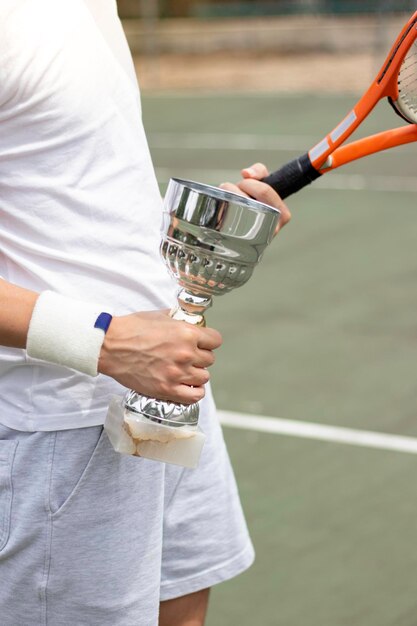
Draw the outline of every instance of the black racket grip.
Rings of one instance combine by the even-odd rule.
[[[312,182],[322,174],[312,166],[308,153],[289,162],[279,169],[261,180],[271,186],[283,199],[293,194]]]

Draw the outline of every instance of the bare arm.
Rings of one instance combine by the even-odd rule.
[[[29,324],[36,301],[39,294],[35,292],[14,285],[0,278],[0,345],[18,348],[25,348]]]
[[[99,372],[110,376],[125,386],[150,396],[187,404],[200,400],[204,395],[204,385],[209,381],[209,374],[206,368],[212,365],[214,361],[213,351],[221,345],[221,335],[211,328],[199,328],[169,318],[166,312],[155,311],[138,313],[113,318],[101,349],[98,368]],[[12,284],[0,279],[0,345],[25,349],[29,325],[35,304],[39,294]]]

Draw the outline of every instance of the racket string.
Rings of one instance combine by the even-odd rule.
[[[415,41],[409,50],[402,63],[398,77],[398,81],[399,95],[397,103],[401,111],[410,122],[417,123],[417,42]]]

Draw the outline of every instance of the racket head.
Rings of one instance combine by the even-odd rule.
[[[330,155],[343,144],[365,119],[381,99],[388,98],[397,113],[408,122],[417,124],[417,58],[416,54],[417,20],[417,10],[407,22],[397,37],[388,54],[376,78],[354,107],[342,121],[320,142],[308,152],[311,163],[315,169],[325,171],[330,169],[331,162]]]

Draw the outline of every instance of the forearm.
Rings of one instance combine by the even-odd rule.
[[[48,291],[41,294],[19,287],[0,279],[0,345],[18,348],[26,348],[31,357],[71,368],[90,375],[104,374],[116,380],[124,386],[149,396],[184,403],[198,402],[204,395],[204,385],[210,380],[207,370],[214,362],[213,351],[221,345],[221,336],[213,329],[197,327],[171,319],[165,312],[141,312],[113,318],[107,335],[95,324],[101,308],[94,303],[81,301]]]
[[[39,294],[30,290],[25,289],[12,284],[0,278],[0,345],[18,348],[25,348],[26,344],[28,329],[34,307]]]

